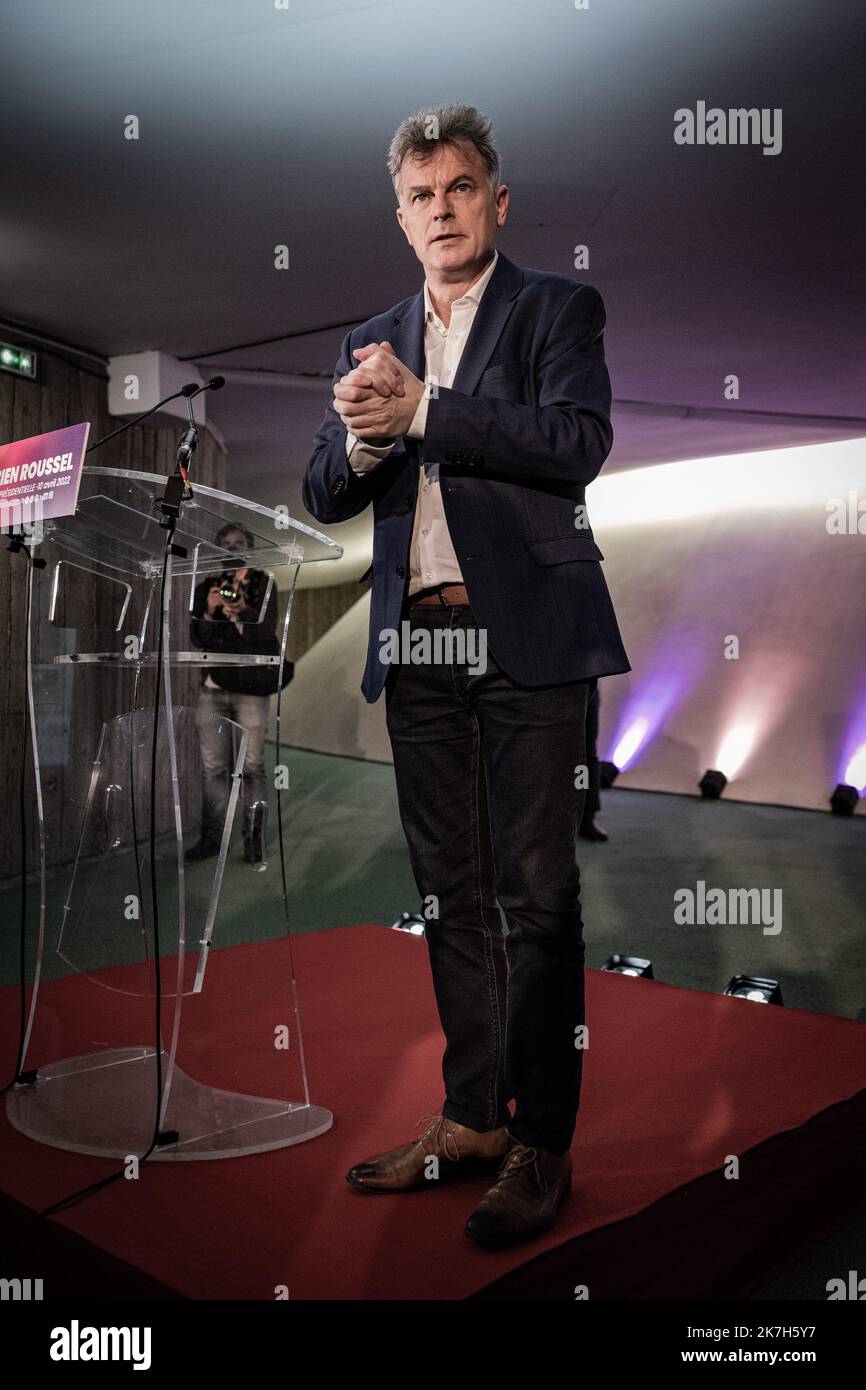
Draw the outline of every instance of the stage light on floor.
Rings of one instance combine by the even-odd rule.
[[[703,799],[719,799],[726,785],[728,780],[724,773],[718,770],[711,769],[706,771],[698,785]]]
[[[859,799],[859,793],[854,786],[844,783],[840,783],[836,787],[830,799],[832,814],[840,816],[852,816]]]
[[[418,914],[412,914],[403,912],[398,920],[393,923],[391,929],[396,930],[403,931],[415,936],[425,936],[425,919]]]
[[[651,960],[629,956],[624,956],[614,953],[608,959],[602,967],[602,971],[652,979],[654,978]]]
[[[680,648],[669,635],[655,645],[652,664],[643,667],[641,677],[627,697],[620,712],[613,740],[609,747],[609,760],[607,764],[612,780],[630,768],[637,758],[643,757],[657,735],[683,699],[693,673],[684,668]]]
[[[610,761],[600,760],[599,765],[599,769],[600,785],[602,789],[610,789],[619,774],[619,769],[615,763]]]
[[[782,1005],[783,1003],[779,982],[769,978],[746,975],[735,975],[726,987],[723,993],[732,997],[741,998],[763,1003]]]

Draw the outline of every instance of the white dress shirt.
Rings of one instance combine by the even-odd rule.
[[[423,439],[426,426],[429,398],[438,385],[448,389],[452,384],[482,296],[496,265],[498,254],[496,250],[491,263],[463,296],[452,303],[450,322],[447,328],[433,309],[426,278],[424,284],[425,318],[425,376],[427,387],[407,432],[408,437]],[[447,526],[441,495],[438,464],[425,463],[422,458],[409,561],[409,593],[444,583],[463,583],[462,576]],[[394,446],[373,446],[357,438],[351,431],[347,431],[346,448],[349,464],[355,473],[364,474],[378,467]]]

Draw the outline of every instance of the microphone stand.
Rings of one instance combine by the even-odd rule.
[[[138,1161],[143,1162],[157,1149],[178,1143],[178,1131],[162,1129],[164,1104],[162,1077],[162,990],[156,852],[157,827],[156,800],[159,723],[159,695],[165,656],[166,624],[166,608],[172,556],[186,557],[187,550],[173,541],[182,503],[192,497],[188,468],[189,461],[198,444],[199,434],[191,401],[200,391],[221,388],[225,378],[217,377],[202,385],[188,384],[168,400],[182,395],[187,401],[189,425],[178,446],[175,471],[167,478],[164,495],[159,505],[163,517],[159,524],[166,532],[162,558],[159,592],[159,614],[154,689],[154,706],[150,756],[150,802],[149,825],[150,879],[152,910],[153,956],[155,964],[155,1045],[157,1113],[150,1145]],[[132,420],[105,438],[111,438],[139,420]],[[133,814],[136,865],[140,859]]]
[[[168,479],[160,507],[163,517],[159,524],[173,534],[178,521],[182,503],[192,498],[193,494],[189,477],[188,466],[199,441],[199,431],[195,420],[191,396],[186,396],[189,420],[189,427],[183,435],[177,450],[175,472]],[[172,546],[172,553],[182,553],[184,557],[187,551],[181,547]]]

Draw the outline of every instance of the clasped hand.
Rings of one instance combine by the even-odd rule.
[[[390,444],[407,432],[424,392],[424,384],[397,357],[389,342],[383,341],[354,350],[353,354],[362,363],[342,377],[334,388],[333,407],[340,415],[347,429],[360,439],[374,445]]]

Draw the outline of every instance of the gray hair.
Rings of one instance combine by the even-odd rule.
[[[399,179],[403,161],[410,154],[430,158],[437,147],[459,141],[469,141],[476,149],[486,169],[494,192],[501,182],[501,160],[494,144],[492,122],[475,108],[467,105],[449,105],[420,110],[402,121],[391,140],[387,160],[388,170],[399,202]]]

